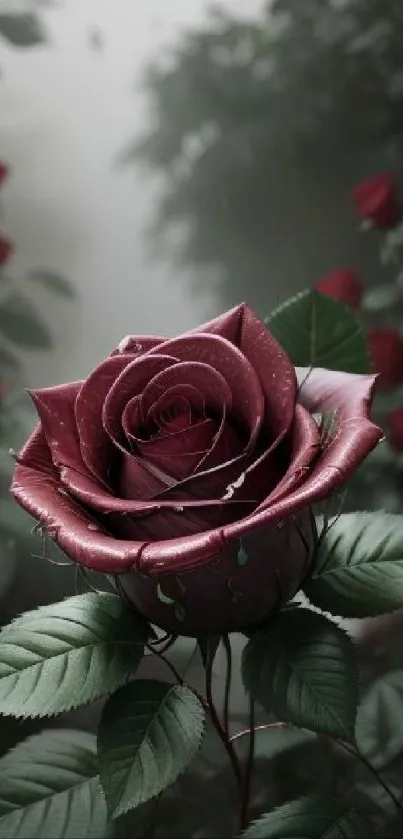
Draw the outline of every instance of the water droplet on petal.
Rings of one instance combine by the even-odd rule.
[[[176,512],[180,513],[184,511],[184,507],[179,505],[173,508],[175,512]]]
[[[99,530],[99,526],[93,523],[89,523],[88,525],[88,529],[92,531],[97,531]]]
[[[241,544],[237,555],[237,564],[242,567],[246,565],[249,559],[248,555],[243,546],[241,542]]]

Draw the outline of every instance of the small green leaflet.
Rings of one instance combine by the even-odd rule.
[[[242,834],[242,839],[304,839],[308,837],[312,839],[363,839],[364,836],[369,839],[374,835],[371,824],[354,810],[348,809],[346,805],[336,800],[315,796],[299,799],[283,804],[251,824]]]
[[[376,512],[372,513],[352,513],[344,514],[334,520],[328,530],[322,534],[310,574],[304,586],[304,592],[313,604],[321,609],[334,615],[355,618],[380,615],[403,608],[403,516]]]
[[[29,12],[19,12],[17,11],[9,14],[5,13],[0,14],[0,33],[11,45],[19,47],[31,47],[43,44],[46,40],[46,36],[39,18],[35,13]]]
[[[48,291],[63,297],[71,299],[75,299],[76,295],[73,285],[64,277],[53,272],[42,270],[37,270],[29,273],[28,275],[28,279],[41,285]]]
[[[265,320],[267,327],[281,345],[296,366],[307,367],[312,366],[347,372],[360,373],[369,372],[370,366],[369,357],[363,328],[354,314],[343,305],[322,295],[315,290],[306,290],[286,301]]]
[[[28,299],[24,297],[18,292],[13,292],[0,302],[0,335],[17,345],[23,348],[42,349],[49,349],[52,343],[50,333],[48,328]]]
[[[106,828],[106,809],[104,797],[99,782],[95,738],[86,732],[69,730],[43,731],[21,743],[17,747],[0,759],[0,837],[7,839],[98,839],[103,836]]]
[[[115,818],[153,798],[174,782],[184,771],[199,749],[204,729],[204,709],[195,695],[186,687],[150,680],[137,680],[116,692],[106,704],[99,728],[98,745],[100,776],[106,799],[110,817]]]
[[[323,616],[305,608],[296,608],[281,613],[262,630],[251,637],[243,652],[242,665],[242,677],[246,691],[256,698],[267,712],[273,712],[279,720],[353,743],[358,699],[358,676],[353,646],[347,634]]]
[[[148,631],[146,623],[126,606],[120,598],[110,594],[89,592],[24,614],[0,632],[0,713],[17,717],[43,717],[61,713],[93,701],[102,696],[107,696],[127,681],[135,672],[141,660]]]

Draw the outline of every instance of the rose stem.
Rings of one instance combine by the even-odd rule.
[[[206,676],[206,699],[208,708],[212,723],[226,750],[232,766],[239,790],[241,791],[242,787],[242,776],[237,756],[229,738],[222,726],[214,704],[212,689],[212,682],[213,666],[215,655],[207,655],[207,661],[205,670]]]
[[[227,668],[226,669],[225,691],[224,700],[224,712],[223,717],[225,734],[229,739],[229,718],[230,698],[232,678],[232,651],[230,639],[228,635],[222,635],[222,641],[226,655]]]
[[[146,644],[147,649],[165,663],[165,664],[171,671],[177,683],[186,687],[197,697],[203,706],[206,712],[210,715],[212,723],[226,750],[230,760],[239,789],[241,788],[242,778],[239,763],[234,749],[221,724],[216,710],[214,704],[212,694],[212,670],[214,658],[210,656],[206,670],[206,684],[207,700],[191,686],[186,684],[173,664],[162,653]]]
[[[253,698],[250,695],[249,700],[249,728],[248,732],[249,736],[248,753],[243,780],[241,800],[240,821],[240,829],[243,830],[247,825],[247,821],[250,793],[254,760],[255,740],[255,707]]]
[[[403,807],[400,801],[382,778],[373,764],[357,749],[340,740],[336,740],[340,747],[358,759],[367,770],[369,772],[374,776],[377,781],[393,802],[397,810],[401,813],[403,813]]]
[[[378,771],[368,759],[357,749],[340,740],[333,738],[328,735],[320,735],[337,744],[343,749],[359,760],[362,764],[375,778],[379,784],[390,798],[398,811],[403,813],[403,806],[393,792],[382,778]],[[254,728],[254,734],[264,730],[292,727],[292,724],[283,722],[276,722],[258,726]],[[236,734],[231,737],[231,743],[251,734],[250,727]]]

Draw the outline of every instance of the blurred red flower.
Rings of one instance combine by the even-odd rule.
[[[13,243],[5,237],[0,237],[0,266],[5,265],[9,260],[13,252],[14,248]]]
[[[8,168],[7,164],[0,160],[0,185],[2,184],[7,177],[9,172],[9,168]]]
[[[342,268],[328,275],[316,285],[316,290],[328,297],[343,303],[353,309],[359,309],[363,294],[363,288],[360,279],[356,273],[347,268]]]
[[[387,429],[390,443],[395,450],[399,452],[403,452],[403,408],[398,408],[388,413],[387,418]]]
[[[395,329],[371,329],[368,334],[368,343],[374,371],[379,374],[379,378],[377,382],[378,389],[385,389],[393,387],[403,382],[403,339]]]
[[[352,193],[356,211],[359,218],[369,220],[376,226],[380,228],[393,228],[402,220],[403,209],[397,191],[396,184],[391,174],[387,173],[380,173],[361,182],[355,186]]]

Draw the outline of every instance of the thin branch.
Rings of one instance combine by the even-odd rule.
[[[212,690],[212,682],[214,655],[209,654],[206,666],[206,700],[212,723],[226,750],[232,766],[239,790],[240,792],[242,788],[242,776],[240,767],[236,753],[221,724],[214,702]]]
[[[401,813],[403,813],[403,806],[397,797],[382,778],[374,765],[357,749],[342,741],[338,740],[336,742],[346,751],[360,761],[365,768],[373,775],[377,782],[383,789],[388,796],[389,796],[397,810]]]
[[[232,678],[232,651],[230,639],[228,635],[222,636],[222,641],[226,655],[226,674],[224,694],[224,702],[223,725],[226,736],[230,739],[229,734],[230,698]]]
[[[244,830],[247,825],[248,812],[251,784],[254,760],[255,740],[255,706],[253,698],[250,695],[249,700],[249,743],[248,754],[244,773],[241,798],[240,819],[240,831]]]

